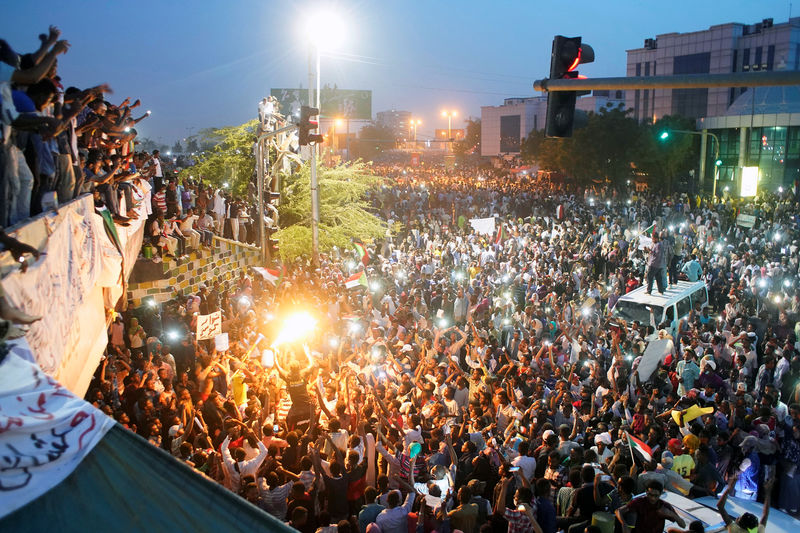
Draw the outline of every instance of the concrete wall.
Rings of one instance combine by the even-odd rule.
[[[163,278],[154,280],[134,282],[136,275],[135,270],[128,288],[128,298],[135,308],[142,304],[142,299],[151,297],[160,302],[165,302],[175,297],[177,293],[184,295],[197,292],[201,283],[211,284],[215,279],[224,282],[236,279],[242,269],[253,266],[261,266],[259,248],[225,239],[215,237],[213,251],[205,251],[201,256],[193,252],[188,259],[179,264],[174,261],[159,264],[163,273]],[[147,265],[151,268],[157,265]]]

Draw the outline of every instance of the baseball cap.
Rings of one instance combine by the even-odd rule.
[[[682,443],[680,439],[677,438],[673,438],[668,441],[668,448],[672,449],[673,448],[681,449],[682,447]]]
[[[552,430],[551,430],[547,429],[549,430],[544,431],[542,435],[543,442],[544,441],[546,441],[550,436],[554,436],[555,434],[556,433]]]

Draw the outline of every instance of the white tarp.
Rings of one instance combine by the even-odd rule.
[[[674,352],[674,345],[672,339],[657,339],[649,343],[645,350],[638,367],[638,373],[641,383],[647,382],[650,378],[652,374],[665,359],[668,354]]]
[[[0,458],[0,518],[34,500],[63,481],[102,438],[115,422],[90,404],[75,396],[30,361],[30,350],[23,344],[16,344],[0,365]]]
[[[221,310],[207,315],[197,315],[197,330],[196,328],[197,341],[215,338],[218,335],[222,335],[222,317]]]
[[[78,313],[84,302],[94,289],[102,271],[100,238],[96,231],[97,226],[91,220],[92,213],[82,214],[76,211],[69,211],[54,229],[47,242],[43,256],[28,268],[27,272],[16,271],[8,275],[2,282],[7,298],[15,305],[29,314],[42,316],[42,319],[32,324],[26,338],[42,370],[58,379],[66,358],[71,355],[85,358],[86,354],[78,354],[76,348],[82,337],[90,336],[94,339],[105,332],[105,322],[87,321]],[[74,390],[71,383],[65,382],[66,386]],[[77,364],[84,365],[87,361],[81,360]]]
[[[495,231],[495,217],[487,217],[489,218],[471,219],[469,220],[470,226],[478,233],[486,235],[494,235]]]

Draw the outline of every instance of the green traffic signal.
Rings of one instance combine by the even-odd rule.
[[[665,140],[669,137],[670,133],[667,131],[663,131],[662,133],[661,131],[660,138],[661,140]]]
[[[720,166],[722,165],[722,161],[721,159],[717,159],[715,162],[715,166],[719,167]]]

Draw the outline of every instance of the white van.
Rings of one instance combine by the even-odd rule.
[[[659,294],[655,287],[650,296],[646,292],[646,286],[642,286],[620,297],[612,313],[612,318],[621,318],[628,322],[639,321],[643,326],[651,325],[650,311],[648,307],[652,309],[656,326],[666,322],[672,325],[673,330],[677,328],[678,320],[687,315],[699,303],[702,308],[708,306],[708,295],[706,286],[703,281],[692,282],[686,281],[678,281],[677,285],[668,287],[664,294]]]

